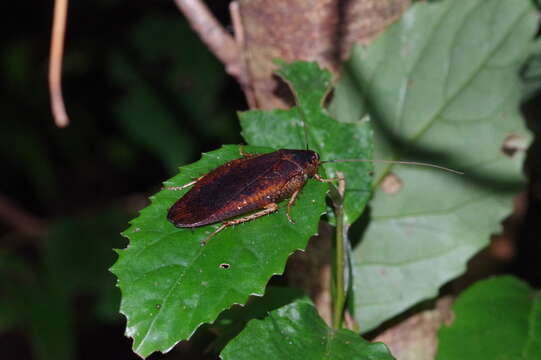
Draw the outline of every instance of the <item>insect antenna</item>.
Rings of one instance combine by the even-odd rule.
[[[309,150],[308,141],[308,133],[306,127],[305,121],[303,120],[302,119],[302,124],[304,139],[306,149],[304,150]]]
[[[321,161],[321,163],[327,163],[350,162],[374,162],[390,164],[394,164],[413,165],[421,166],[430,167],[438,169],[457,174],[462,175],[464,174],[464,172],[437,165],[433,164],[413,161],[404,161],[384,160],[374,159],[376,160],[364,159],[340,159],[338,160],[331,160]]]

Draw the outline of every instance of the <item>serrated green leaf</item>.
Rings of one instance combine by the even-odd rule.
[[[353,121],[367,111],[376,123],[375,158],[425,161],[464,170],[466,175],[459,176],[427,168],[402,166],[377,166],[375,195],[371,205],[371,218],[361,243],[354,251],[356,307],[356,316],[362,329],[369,330],[421,300],[435,296],[440,286],[464,271],[468,259],[486,245],[491,234],[501,230],[500,222],[512,212],[512,197],[522,185],[521,167],[530,138],[518,110],[521,88],[517,73],[524,60],[536,29],[537,20],[530,1],[474,0],[417,3],[396,23],[368,48],[356,48],[343,73],[343,81],[337,88],[332,111],[343,121]],[[384,192],[381,185],[391,172],[399,181],[398,193]],[[508,152],[501,151],[509,144]]]
[[[450,326],[443,326],[439,331],[438,351],[437,360],[518,359],[541,359],[541,297],[538,291],[534,291],[525,283],[511,276],[502,276],[478,282],[461,294],[453,306],[454,320]]]
[[[279,212],[233,227],[227,228],[212,238],[206,246],[199,245],[219,224],[190,229],[176,228],[166,220],[167,210],[188,190],[178,191],[164,189],[152,197],[152,204],[141,211],[140,216],[132,221],[130,228],[122,234],[130,239],[129,247],[119,251],[119,258],[111,270],[118,278],[118,284],[122,293],[121,312],[128,318],[127,335],[134,338],[134,351],[144,357],[155,351],[167,351],[181,340],[188,339],[201,324],[213,322],[221,312],[234,304],[244,304],[250,295],[263,295],[266,283],[272,275],[282,273],[288,256],[297,249],[304,249],[310,237],[316,233],[319,219],[325,208],[324,197],[325,185],[311,179],[303,189],[291,213],[297,224],[290,224],[285,213],[285,204],[281,202]],[[240,157],[239,146],[229,145],[204,155],[200,161],[181,168],[178,175],[163,184],[169,187],[185,184],[226,162]],[[246,151],[253,153],[270,152],[268,148],[246,147]],[[226,269],[222,264],[229,264]]]
[[[304,149],[308,146],[312,150],[318,152],[322,160],[353,159],[372,159],[372,129],[367,121],[347,124],[336,122],[322,105],[331,85],[331,76],[329,72],[320,68],[316,63],[298,62],[287,64],[280,62],[282,66],[277,72],[290,86],[296,97],[297,106],[287,110],[277,110],[266,112],[255,110],[239,113],[242,129],[242,135],[249,144],[263,146],[270,146],[275,148]],[[347,189],[344,204],[345,220],[347,224],[353,223],[361,214],[371,194],[371,173],[373,169],[372,163],[331,163],[323,165],[324,175],[329,178],[335,177],[337,171],[342,171],[345,175]]]
[[[229,341],[238,335],[250,320],[267,316],[270,311],[275,310],[292,302],[298,299],[304,298],[305,294],[300,290],[295,288],[268,286],[263,297],[251,297],[249,301],[243,306],[235,306],[221,313],[217,320],[212,324],[213,332],[218,335],[211,345],[212,349],[217,353],[221,351]]]
[[[293,360],[318,359],[343,359],[384,360],[393,358],[386,346],[381,343],[369,343],[354,332],[345,329],[335,330],[329,328],[319,316],[315,308],[307,299],[296,301],[270,313],[264,320],[251,320],[238,337],[231,341],[221,354],[224,360],[261,359],[289,359]]]

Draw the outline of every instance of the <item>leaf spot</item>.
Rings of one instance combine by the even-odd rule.
[[[502,144],[501,150],[504,155],[511,157],[518,151],[522,151],[526,150],[528,144],[526,139],[524,137],[514,134],[509,134],[504,140]]]
[[[221,268],[226,270],[230,268],[230,264],[226,263],[223,263],[219,265],[220,267]]]
[[[384,179],[382,182],[381,187],[383,191],[387,194],[391,195],[395,195],[399,193],[401,190],[403,186],[403,182],[402,181],[397,175],[393,173],[389,173]]]

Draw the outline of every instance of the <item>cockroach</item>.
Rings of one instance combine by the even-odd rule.
[[[183,186],[170,189],[179,190],[194,185],[191,189],[169,209],[167,219],[177,227],[182,228],[193,228],[220,222],[224,222],[202,242],[203,246],[209,239],[227,227],[253,220],[277,211],[278,207],[277,203],[288,198],[287,217],[290,223],[295,223],[291,216],[291,209],[295,202],[299,193],[310,177],[322,182],[330,182],[335,179],[324,179],[318,175],[319,166],[326,162],[359,162],[379,160],[352,159],[321,161],[318,153],[310,150],[297,150],[281,149],[273,152],[262,154],[253,154],[245,153],[241,145],[240,150],[241,158],[230,161],[216,168],[205,175]],[[431,164],[413,162],[393,161],[380,160],[380,162],[411,164],[434,167],[454,172],[458,171]],[[237,217],[248,213],[252,214],[238,218]]]

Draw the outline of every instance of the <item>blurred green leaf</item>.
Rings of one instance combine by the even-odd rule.
[[[374,197],[371,203],[371,218],[360,245],[354,250],[356,317],[362,329],[367,331],[422,300],[437,295],[440,286],[463,272],[469,258],[487,244],[490,235],[501,230],[500,222],[512,212],[512,197],[523,185],[521,170],[525,151],[531,139],[518,110],[521,97],[521,86],[517,73],[529,50],[537,24],[537,18],[530,1],[474,0],[468,2],[446,1],[431,3],[416,3],[404,16],[369,47],[357,47],[346,65],[331,108],[341,121],[356,121],[369,112],[375,126],[375,158],[425,161],[464,170],[465,176],[459,176],[427,168],[395,165],[377,166]],[[391,173],[398,187],[394,191],[388,183]]]
[[[126,134],[144,147],[162,161],[169,171],[173,172],[179,164],[184,163],[192,156],[191,152],[194,144],[190,137],[184,132],[175,119],[174,114],[160,98],[154,89],[146,82],[144,78],[138,75],[135,68],[122,55],[118,54],[113,58],[113,67],[116,78],[123,82],[127,90],[126,94],[118,103],[115,110],[119,122]]]
[[[7,252],[0,255],[0,328],[21,328],[27,330],[37,359],[50,360],[74,359],[76,348],[72,301],[78,295],[82,294],[92,296],[96,303],[95,313],[99,314],[101,320],[110,322],[118,319],[119,293],[114,286],[114,278],[106,269],[114,261],[114,254],[111,250],[111,246],[120,246],[125,242],[117,233],[119,229],[127,220],[125,214],[112,210],[106,210],[95,216],[89,216],[82,218],[66,218],[51,224],[47,237],[43,241],[45,246],[42,263],[36,266],[23,258]],[[78,320],[82,322],[85,317],[79,313]]]
[[[32,345],[38,359],[47,360],[68,360],[74,358],[76,351],[76,337],[74,323],[74,314],[71,308],[71,300],[66,293],[59,291],[49,284],[39,284],[34,288],[26,289],[25,298],[21,299],[23,303],[26,319],[25,325],[28,327]]]
[[[511,276],[502,276],[478,282],[461,294],[453,306],[454,320],[450,326],[443,326],[439,331],[438,351],[437,360],[520,359],[541,359],[541,298],[539,292],[533,290],[525,283]]]
[[[344,359],[389,360],[393,358],[386,346],[380,342],[372,344],[361,338],[358,334],[345,329],[337,330],[329,328],[319,316],[316,310],[307,299],[296,301],[277,310],[273,311],[263,320],[251,320],[241,334],[229,343],[222,353],[223,360],[244,359]]]
[[[187,22],[179,21],[178,16],[166,17],[150,16],[145,19],[134,29],[131,41],[143,64],[147,67],[160,69],[164,72],[155,74],[154,79],[158,79],[164,83],[165,90],[171,91],[175,99],[182,103],[182,105],[203,129],[208,125],[209,116],[216,112],[216,108],[219,104],[219,95],[227,77],[222,65],[208,49]]]
[[[12,89],[16,89],[18,91],[25,91],[28,83],[32,81],[30,77],[32,65],[30,61],[32,57],[31,48],[30,44],[26,41],[17,41],[10,44],[4,48],[1,61],[2,71],[5,77],[4,80],[6,84]]]
[[[0,252],[0,294],[3,294],[0,298],[0,332],[11,329],[24,323],[24,313],[20,308],[21,303],[24,299],[23,288],[29,284],[34,285],[35,279],[28,265],[19,257],[4,250]]]
[[[2,327],[10,328],[23,329],[27,331],[35,357],[42,360],[67,360],[74,358],[75,348],[72,313],[69,308],[69,299],[66,293],[57,291],[50,284],[43,280],[41,274],[32,271],[32,266],[20,257],[4,252],[0,257],[0,294],[2,294],[2,310],[0,310],[0,320]]]
[[[105,209],[95,215],[75,218],[66,218],[52,225],[46,241],[47,245],[44,256],[44,274],[50,286],[55,288],[57,292],[62,292],[72,296],[79,294],[85,294],[92,295],[96,302],[96,311],[100,316],[101,320],[108,321],[117,320],[117,314],[119,302],[119,292],[114,286],[115,280],[113,275],[107,270],[115,260],[115,255],[111,248],[125,245],[125,239],[118,235],[118,231],[124,227],[127,220],[126,214],[114,209]]]
[[[304,149],[308,146],[312,150],[318,152],[322,160],[355,159],[372,159],[372,130],[368,122],[344,124],[338,122],[331,118],[323,107],[324,100],[331,88],[331,74],[314,63],[304,62],[294,62],[290,64],[280,63],[282,66],[277,73],[289,84],[296,97],[297,106],[287,110],[277,110],[265,112],[255,110],[239,113],[243,136],[250,145],[269,146],[276,148]],[[372,163],[329,163],[323,165],[323,173],[328,178],[335,177],[336,171],[342,171],[345,175],[347,192],[345,196],[344,211],[347,224],[351,224],[360,216],[371,194]]]
[[[304,249],[310,236],[316,233],[320,214],[325,210],[324,197],[326,185],[312,180],[307,183],[292,210],[296,224],[289,224],[286,214],[286,202],[279,203],[279,212],[233,227],[227,228],[211,239],[206,246],[199,245],[219,224],[210,225],[192,229],[174,227],[166,218],[167,211],[187,190],[182,191],[162,190],[151,198],[152,204],[141,211],[140,216],[132,221],[129,229],[122,234],[131,239],[128,248],[119,251],[119,258],[111,270],[117,277],[122,294],[121,311],[128,319],[126,334],[134,339],[134,351],[144,357],[155,351],[167,351],[181,340],[188,339],[201,324],[213,322],[221,312],[235,304],[244,304],[250,295],[263,295],[266,283],[272,275],[282,273],[288,256],[297,249]],[[238,146],[228,145],[219,150],[204,154],[201,160],[180,169],[180,174],[165,182],[165,186],[178,186],[186,184],[226,162],[240,157]],[[270,152],[268,148],[246,147],[246,151],[253,153]],[[220,264],[229,264],[226,269]]]
[[[38,199],[32,199],[38,202],[45,204],[58,198],[59,195],[57,179],[49,150],[41,137],[40,131],[25,123],[19,123],[14,119],[8,119],[0,124],[0,133],[9,134],[9,136],[5,136],[0,143],[0,151],[3,164],[9,164],[15,168],[20,168],[21,173],[34,188],[26,190],[30,191],[35,191]]]
[[[174,17],[163,17],[150,15],[133,30],[128,47],[115,52],[111,58],[111,69],[113,76],[125,91],[115,110],[123,130],[131,137],[160,159],[173,174],[179,165],[194,157],[194,134],[219,137],[225,139],[232,138],[231,131],[227,126],[234,114],[231,110],[225,109],[221,103],[221,95],[226,77],[221,65],[208,50],[188,25]]]

